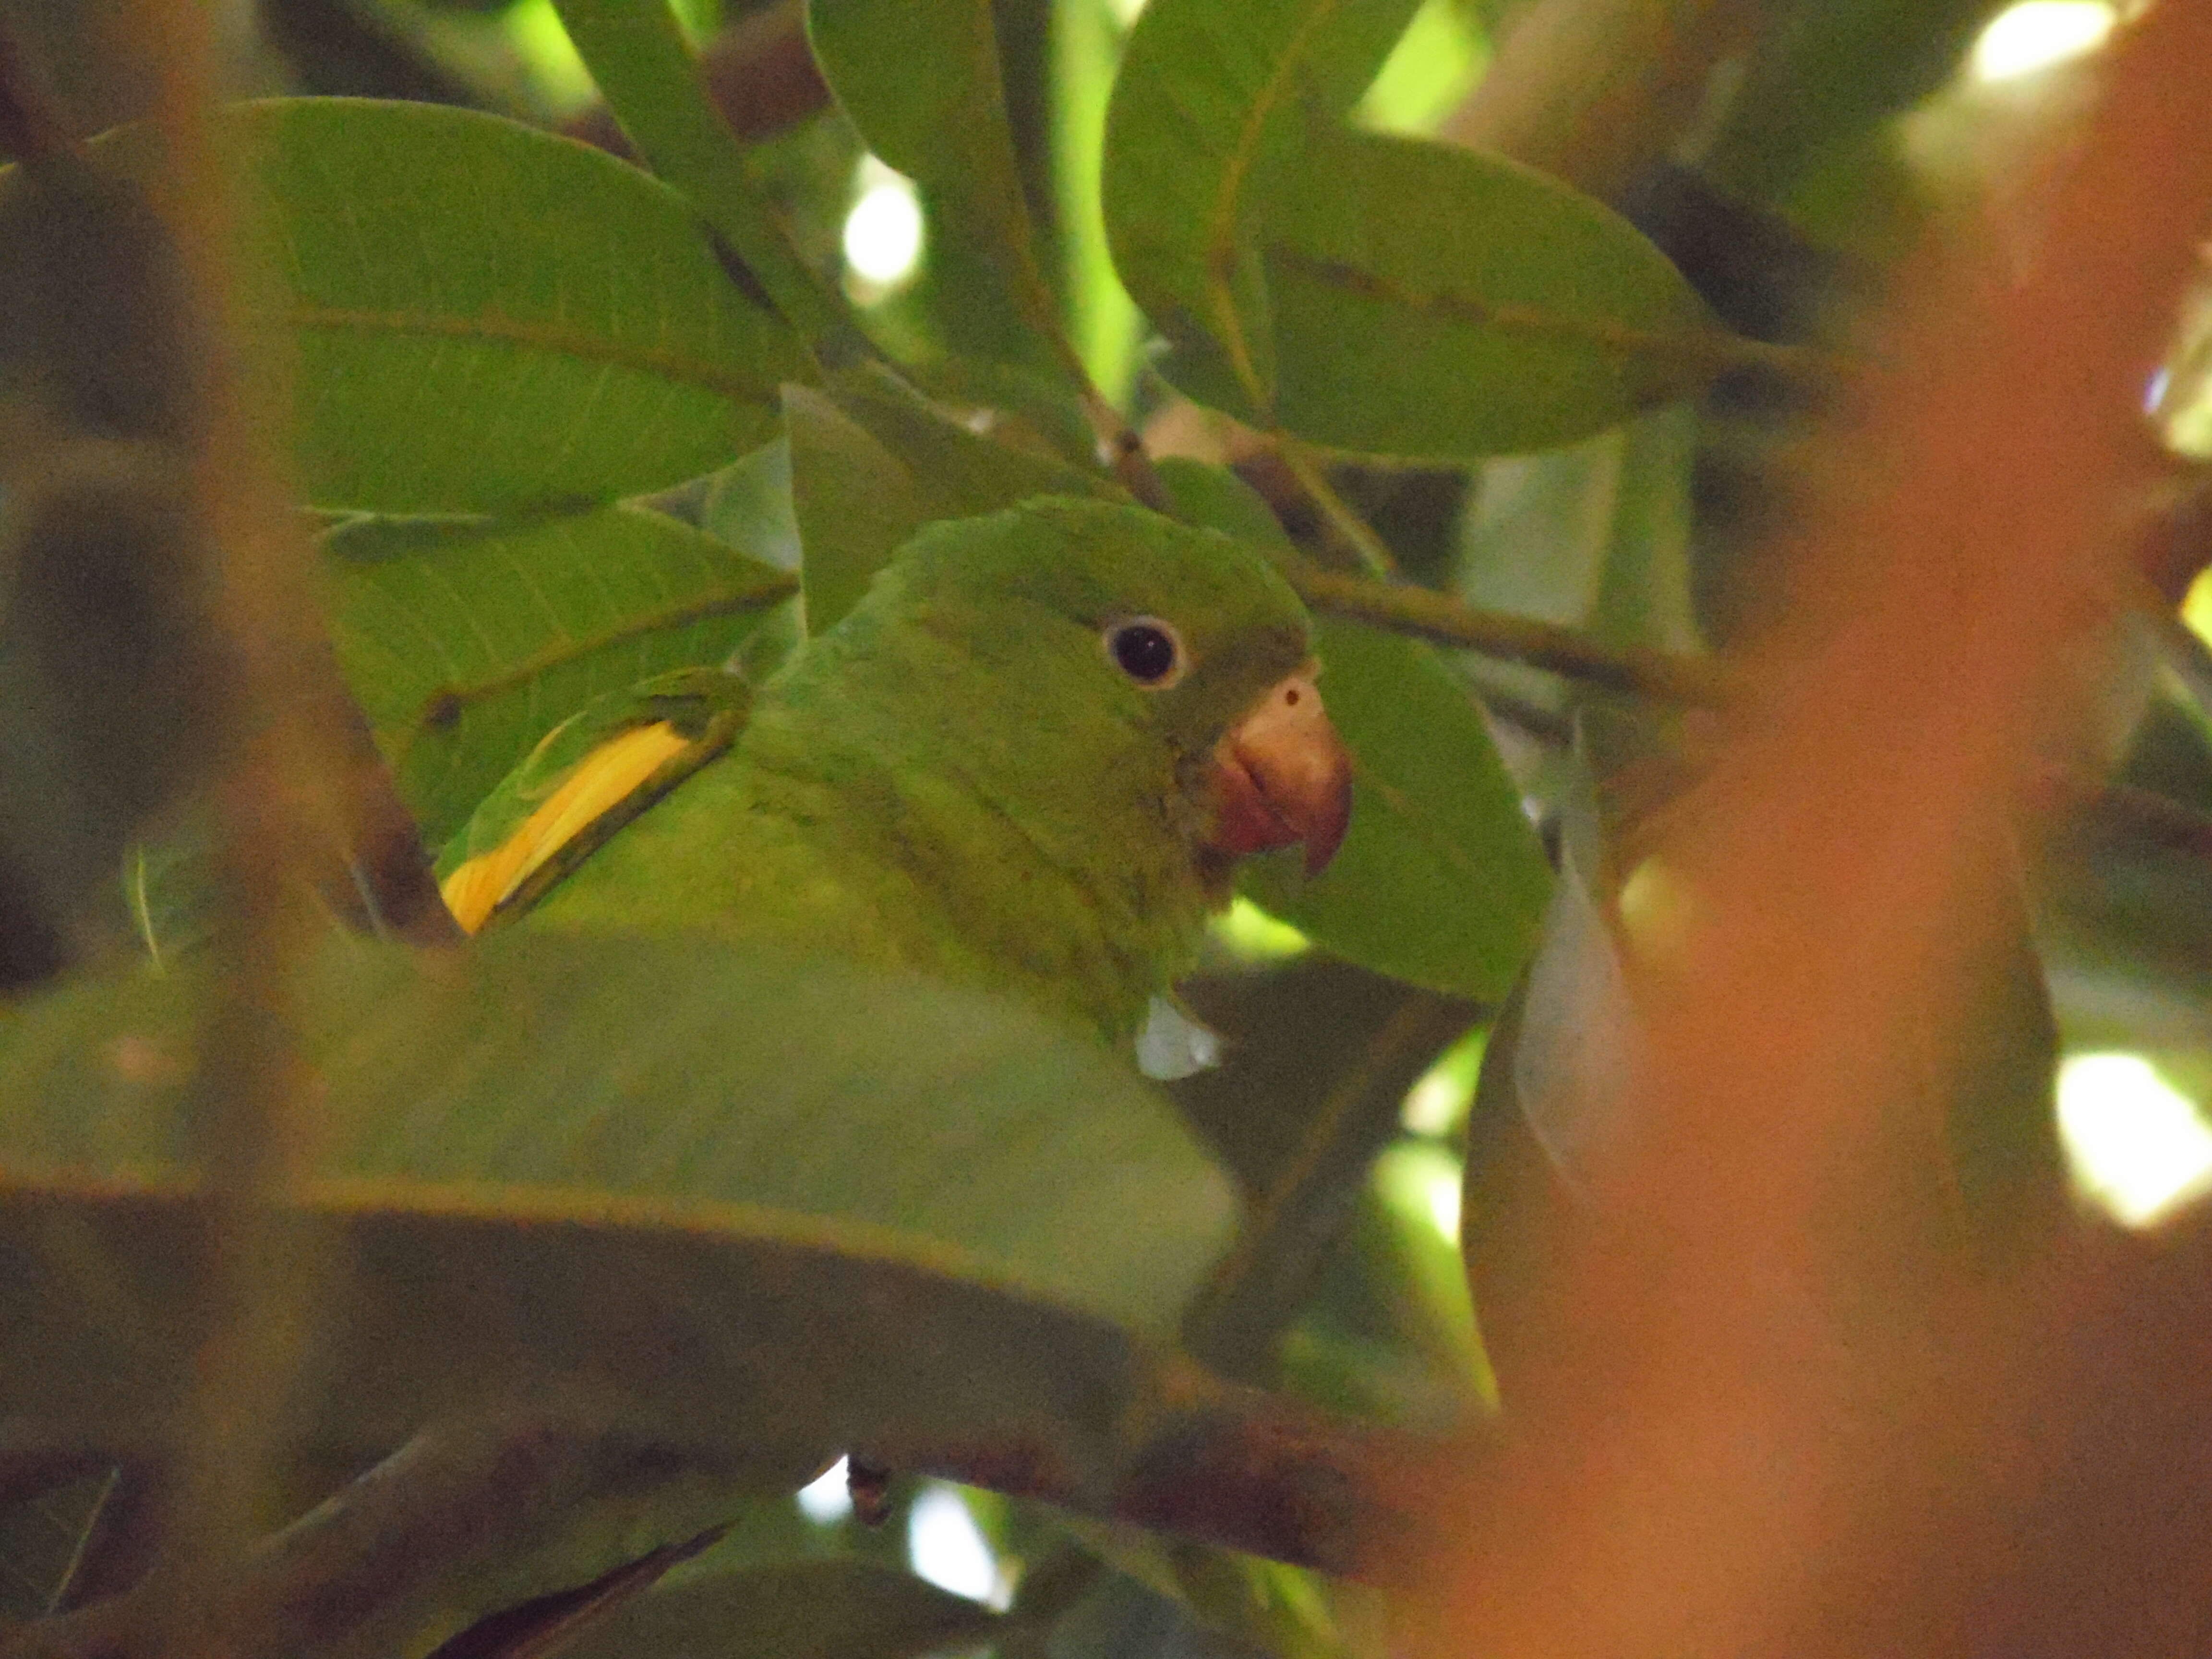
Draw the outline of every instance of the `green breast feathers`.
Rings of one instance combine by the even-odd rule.
[[[503,790],[471,828],[470,857],[443,882],[448,904],[470,931],[527,909],[529,926],[584,929],[707,930],[1000,989],[1118,1041],[1139,1028],[1150,1001],[1193,963],[1206,915],[1226,901],[1231,868],[1241,854],[1302,842],[1314,871],[1332,855],[1348,820],[1350,766],[1316,693],[1307,613],[1284,580],[1250,548],[1132,507],[1050,498],[988,517],[932,526],[903,548],[848,616],[805,645],[749,702],[727,676],[693,676],[689,715],[658,718],[649,696],[627,725],[550,778]],[[722,680],[726,694],[697,696],[702,679]]]

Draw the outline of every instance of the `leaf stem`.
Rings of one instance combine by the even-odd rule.
[[[1381,537],[1336,490],[1305,446],[1287,432],[1279,430],[1271,434],[1273,450],[1304,493],[1363,566],[1371,574],[1381,577],[1396,574],[1397,562]]]
[[[1723,706],[1735,700],[1739,687],[1735,672],[1716,659],[1602,644],[1584,634],[1534,619],[1477,609],[1450,595],[1420,587],[1322,569],[1302,560],[1285,562],[1285,574],[1313,609],[1450,647],[1516,662],[1608,689],[1670,702],[1707,707]]]

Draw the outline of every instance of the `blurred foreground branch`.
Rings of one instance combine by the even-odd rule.
[[[2166,0],[2115,38],[2101,110],[2049,170],[2033,264],[2023,272],[1960,229],[1911,269],[1883,360],[1905,367],[1872,394],[1842,468],[1789,544],[1793,604],[1752,650],[1729,745],[1668,818],[1650,867],[1665,875],[1667,917],[1633,941],[1636,1073],[1606,1144],[1589,1162],[1589,1225],[1541,1298],[1550,1326],[1533,1341],[1503,1483],[1467,1511],[1419,1651],[1544,1655],[2196,1652],[2212,1573],[2203,1545],[2203,1374],[2175,1296],[2202,1304],[2173,1263],[2076,1226],[1996,1262],[1959,1247],[1947,1195],[1927,1182],[1940,1103],[1920,1084],[1929,1029],[1962,1020],[1963,970],[2003,924],[2006,815],[2033,775],[2037,737],[2064,717],[2133,580],[2131,550],[2112,526],[2142,481],[2137,404],[2212,213],[2212,158],[2198,94],[2212,52],[2212,4]]]
[[[226,1659],[280,1659],[320,1645],[398,1632],[471,1570],[525,1553],[594,1501],[647,1501],[658,1484],[714,1468],[692,1451],[607,1431],[577,1413],[550,1411],[458,1420],[431,1428],[298,1521],[222,1563],[202,1560],[192,1598]],[[1350,1425],[1277,1396],[1221,1382],[1188,1365],[1170,1365],[1129,1414],[1127,1449],[1108,1487],[1077,1477],[1039,1449],[976,1441],[965,1446],[891,1445],[868,1451],[899,1467],[1358,1578],[1386,1577],[1406,1559],[1421,1517],[1398,1506],[1427,1469],[1456,1454],[1442,1443]],[[171,1561],[124,1594],[0,1637],[0,1659],[131,1659],[170,1652],[180,1564]],[[0,1428],[0,1480],[12,1496],[50,1488],[114,1455],[64,1431],[16,1423]],[[681,1547],[605,1577],[606,1595],[631,1592],[681,1556]]]

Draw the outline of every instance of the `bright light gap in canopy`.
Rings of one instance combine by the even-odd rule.
[[[932,1482],[915,1498],[908,1516],[908,1556],[915,1574],[947,1592],[1003,1610],[1011,1603],[1011,1587],[996,1556],[958,1492],[949,1486]]]
[[[2137,1054],[2107,1052],[2079,1054],[2063,1061],[2057,1077],[2057,1124],[2076,1187],[2083,1197],[2128,1227],[2148,1226],[2212,1188],[2212,1132],[2194,1103],[2172,1086],[2148,1060]]]
[[[1984,84],[2021,78],[2094,51],[2104,44],[2117,21],[2117,9],[2101,0],[2023,0],[1996,15],[1983,29],[1970,53],[1969,70],[1972,79]]]
[[[921,266],[924,248],[924,216],[914,183],[872,155],[863,157],[855,174],[854,199],[842,225],[842,248],[848,271],[848,288],[856,303],[869,305],[890,297],[913,279]]]
[[[848,1459],[841,1456],[828,1470],[796,1493],[796,1503],[804,1515],[817,1526],[833,1526],[843,1521],[852,1511],[853,1504],[848,1483]]]

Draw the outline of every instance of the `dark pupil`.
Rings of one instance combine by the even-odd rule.
[[[1173,641],[1162,629],[1146,624],[1133,624],[1116,631],[1112,642],[1113,655],[1119,666],[1133,679],[1147,684],[1165,677],[1175,665],[1176,647]]]

